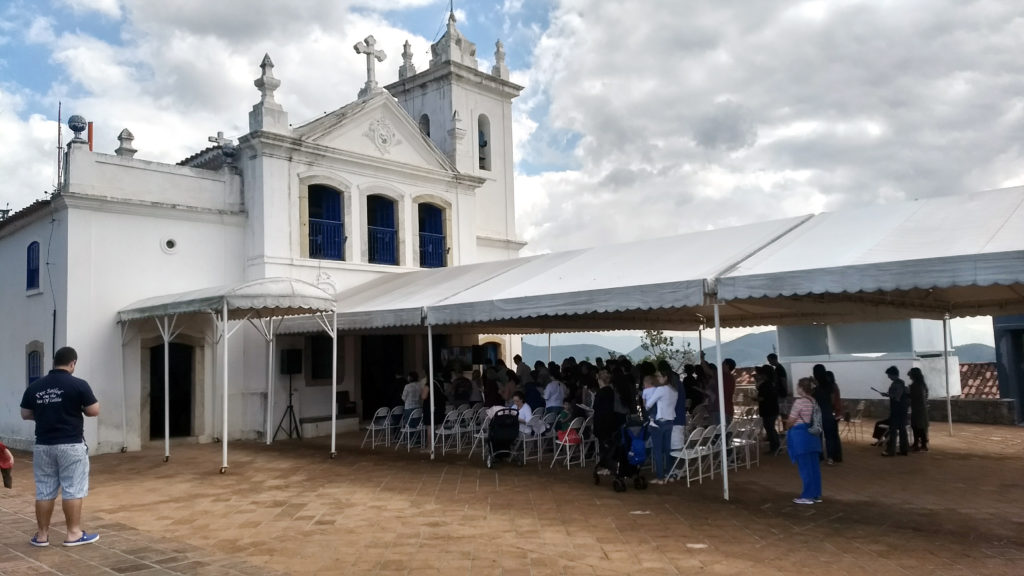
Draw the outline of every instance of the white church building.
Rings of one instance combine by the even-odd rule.
[[[94,454],[131,449],[164,437],[164,340],[155,322],[118,323],[118,312],[143,299],[273,277],[301,279],[334,294],[383,275],[516,257],[524,245],[515,232],[511,102],[524,88],[511,82],[499,41],[492,71],[479,71],[474,45],[461,35],[450,17],[446,33],[431,48],[430,67],[417,73],[406,42],[398,81],[383,88],[376,83],[375,68],[385,57],[371,36],[354,48],[367,62],[367,81],[355,101],[295,128],[274,95],[281,84],[267,55],[255,84],[261,97],[249,113],[249,132],[234,141],[217,135],[212,146],[174,165],[136,158],[130,130],[122,130],[115,154],[92,152],[93,143],[81,137],[87,121],[74,117],[75,140],[66,147],[64,176],[57,193],[0,221],[0,297],[3,313],[0,341],[0,436],[12,448],[30,448],[34,424],[20,420],[19,405],[25,386],[51,369],[53,349],[73,345],[80,357],[76,374],[90,382],[102,406],[101,416],[86,422],[86,440]],[[228,438],[260,438],[282,418],[292,385],[296,413],[306,434],[322,434],[331,412],[331,355],[337,351],[339,399],[356,404],[359,415],[391,402],[396,374],[427,367],[426,335],[339,336],[335,350],[324,332],[279,336],[276,349],[293,352],[287,376],[277,369],[268,395],[266,339],[254,327],[243,323],[230,341]],[[170,435],[206,443],[220,437],[219,397],[223,386],[216,321],[195,319],[177,324],[168,362]],[[474,336],[437,336],[440,346],[488,345],[491,354],[508,359],[519,347],[518,339]]]

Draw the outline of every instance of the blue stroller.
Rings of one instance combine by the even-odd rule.
[[[649,485],[640,470],[647,458],[647,451],[646,444],[649,437],[648,422],[632,416],[613,437],[610,449],[610,464],[609,468],[612,472],[612,486],[615,492],[623,492],[627,489],[626,484],[627,480],[632,479],[636,489],[643,490]],[[600,484],[599,463],[593,474],[595,485]]]

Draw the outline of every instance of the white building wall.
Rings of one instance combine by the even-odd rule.
[[[909,356],[901,358],[836,358],[818,361],[799,361],[788,363],[788,373],[792,384],[802,377],[811,376],[814,364],[821,363],[834,373],[843,399],[855,400],[860,399],[879,399],[883,397],[871,387],[883,392],[887,391],[890,381],[884,371],[890,366],[896,366],[902,379],[909,384],[909,379],[906,375],[910,368],[919,367],[922,371],[929,389],[929,398],[946,398],[946,382],[942,358],[914,358]],[[949,396],[954,397],[961,395],[959,363],[957,356],[950,356],[949,361]]]
[[[58,311],[56,330],[56,347],[64,346],[67,322],[66,257],[67,220],[65,214],[52,208],[48,208],[24,224],[5,229],[0,237],[0,269],[5,270],[0,276],[0,307],[4,329],[0,330],[0,406],[0,439],[13,448],[29,449],[34,441],[34,423],[23,421],[20,415],[20,403],[27,384],[27,345],[33,341],[43,342],[42,371],[43,376],[52,368],[53,344],[53,313],[55,305]],[[40,242],[40,290],[26,291],[26,258],[28,245],[34,241]]]
[[[122,394],[120,367],[121,335],[117,322],[117,311],[143,298],[242,281],[242,221],[224,222],[221,218],[173,219],[161,210],[154,213],[130,215],[71,208],[69,219],[69,232],[74,241],[69,248],[68,273],[74,279],[69,301],[69,324],[68,343],[78,350],[80,359],[78,375],[89,380],[101,402],[101,416],[93,421],[98,425],[93,440],[101,452],[118,449],[122,446],[121,419]],[[155,323],[143,320],[143,333],[155,333]],[[126,410],[136,419],[142,407],[133,403]],[[169,237],[176,241],[175,251],[168,253],[164,244]],[[138,436],[139,427],[129,427],[129,436]]]

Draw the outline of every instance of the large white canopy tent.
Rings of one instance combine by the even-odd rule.
[[[332,382],[336,393],[337,371],[337,321],[335,296],[309,283],[291,278],[265,278],[234,285],[208,288],[175,294],[157,296],[139,301],[121,310],[117,316],[122,329],[122,354],[127,327],[132,321],[151,319],[155,321],[164,343],[164,421],[165,463],[170,459],[169,425],[169,344],[182,329],[175,330],[179,319],[186,317],[209,317],[213,319],[222,348],[223,380],[222,395],[222,474],[228,469],[228,388],[229,382],[228,339],[243,323],[239,323],[229,330],[229,321],[249,321],[267,340],[267,389],[266,439],[270,442],[275,335],[283,318],[293,316],[311,316],[320,329],[332,335],[334,342]],[[336,403],[332,403],[332,431],[331,458],[336,455],[335,437]],[[123,420],[122,425],[127,446],[127,423]]]
[[[649,328],[688,330],[701,328],[713,317],[716,334],[721,327],[873,321],[915,317],[935,318],[1024,312],[1024,187],[960,196],[943,197],[863,208],[507,261],[488,269],[465,267],[417,272],[376,280],[338,296],[345,302],[351,292],[365,297],[361,309],[339,310],[339,329],[346,333],[391,332],[415,330],[513,334],[538,332]],[[723,469],[724,495],[728,498],[728,473]],[[716,355],[721,388],[721,348]],[[301,329],[300,321],[285,330]]]

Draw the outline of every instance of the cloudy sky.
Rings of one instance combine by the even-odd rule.
[[[481,68],[490,69],[495,39],[504,41],[513,81],[528,87],[515,103],[518,227],[531,252],[559,250],[854,206],[1024,184],[1024,3],[1013,0],[794,1],[564,0],[465,0],[454,2],[461,31],[478,45]],[[252,83],[264,52],[270,52],[283,85],[275,94],[296,125],[352,101],[365,79],[364,61],[351,46],[372,32],[390,57],[377,71],[383,84],[396,79],[402,42],[411,41],[419,69],[427,67],[429,44],[443,32],[448,0],[175,0],[0,0],[0,204],[19,210],[52,188],[55,178],[57,103],[95,122],[97,151],[112,152],[120,129],[130,127],[141,158],[175,162],[206,146],[206,137],[219,131],[236,138],[247,130],[247,112],[259,97]],[[991,340],[989,323],[958,321],[958,342]]]

